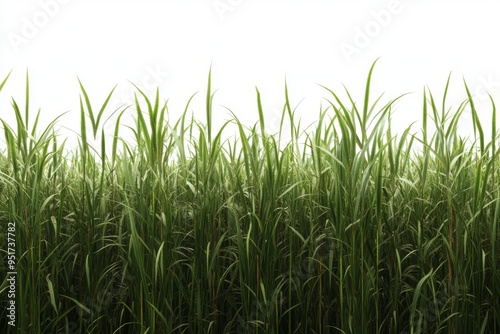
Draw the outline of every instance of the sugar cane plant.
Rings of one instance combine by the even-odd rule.
[[[28,74],[22,102],[16,96],[11,99],[12,111],[0,110],[0,117],[11,111],[15,117],[14,125],[2,120],[3,135],[0,156],[0,237],[2,284],[0,288],[0,328],[2,333],[463,333],[500,333],[500,254],[498,250],[500,210],[499,157],[495,102],[491,98],[491,137],[487,138],[468,85],[464,83],[464,102],[452,110],[447,102],[450,78],[440,99],[427,88],[422,93],[422,127],[416,130],[411,126],[396,134],[390,123],[399,97],[383,102],[381,96],[374,98],[370,85],[375,64],[370,69],[360,104],[347,90],[341,94],[323,86],[326,96],[313,127],[302,128],[285,83],[281,125],[277,134],[266,133],[266,106],[262,104],[260,91],[256,88],[256,125],[242,124],[234,110],[220,129],[213,128],[213,94],[210,72],[205,99],[206,120],[189,119],[192,95],[179,119],[172,124],[168,118],[169,109],[157,90],[152,97],[137,87],[134,105],[110,111],[114,88],[98,106],[90,99],[91,91],[80,82],[78,147],[69,149],[58,133],[58,117],[41,130],[38,124],[44,112],[32,110]],[[7,223],[16,223],[16,325],[9,325],[7,315]],[[458,124],[467,109],[472,116],[473,138],[461,137]],[[124,113],[134,113],[135,124],[120,124]],[[105,133],[105,122],[115,120],[113,134]],[[237,132],[227,140],[223,135],[230,126]],[[133,140],[125,140],[122,131],[131,131]],[[0,85],[0,91],[8,82],[9,73]],[[282,142],[287,132],[290,142]]]

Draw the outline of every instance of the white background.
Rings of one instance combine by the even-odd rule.
[[[12,69],[12,75],[0,95],[0,117],[14,124],[11,102],[12,96],[23,108],[25,73],[29,71],[32,114],[41,108],[44,123],[67,111],[59,122],[61,134],[75,143],[79,126],[79,90],[77,77],[83,82],[97,109],[114,85],[118,85],[107,116],[114,108],[131,103],[133,98],[132,82],[152,96],[156,86],[160,87],[161,97],[168,100],[170,121],[176,121],[190,96],[198,91],[189,113],[203,122],[207,74],[212,63],[213,86],[216,90],[214,115],[217,126],[231,117],[226,107],[233,111],[245,125],[252,125],[257,119],[255,92],[256,85],[261,92],[269,132],[276,132],[284,100],[284,82],[288,83],[292,105],[298,105],[297,114],[306,126],[314,121],[328,94],[319,84],[327,86],[343,96],[343,84],[361,105],[366,77],[372,62],[380,56],[373,78],[373,96],[383,93],[385,100],[412,91],[394,110],[395,126],[403,127],[421,116],[422,92],[426,84],[439,100],[448,75],[452,73],[450,107],[455,107],[465,98],[464,77],[475,96],[485,128],[490,126],[491,109],[486,91],[500,102],[500,38],[500,4],[494,1],[431,1],[418,0],[348,1],[291,0],[287,1],[255,0],[179,0],[175,1],[129,0],[42,0],[36,1],[2,0],[0,4],[0,76],[2,80]],[[470,124],[470,113],[464,113],[463,126]],[[132,122],[132,115],[127,115],[123,121]],[[110,131],[112,122],[105,127]]]

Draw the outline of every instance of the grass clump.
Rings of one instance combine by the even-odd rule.
[[[55,120],[41,131],[37,127],[40,111],[30,124],[29,81],[27,77],[24,111],[13,98],[12,107],[17,121],[14,127],[3,121],[5,149],[0,155],[0,222],[16,222],[17,288],[16,292],[17,324],[15,329],[7,325],[7,280],[1,283],[1,327],[16,333],[496,333],[500,331],[498,225],[500,210],[496,109],[492,99],[491,138],[486,138],[467,84],[465,101],[455,110],[448,109],[446,101],[449,79],[440,104],[427,88],[422,95],[422,132],[413,135],[409,127],[397,136],[391,132],[391,113],[397,98],[381,105],[380,98],[372,100],[370,87],[374,63],[369,73],[361,108],[347,90],[347,99],[328,89],[327,107],[320,110],[314,130],[301,130],[286,88],[279,134],[267,135],[260,91],[256,91],[258,123],[248,128],[235,116],[219,129],[212,128],[212,94],[210,74],[206,96],[206,122],[186,119],[191,97],[181,118],[173,125],[166,120],[167,106],[160,101],[158,90],[152,98],[137,88],[135,101],[136,119],[132,143],[120,138],[120,119],[129,107],[116,111],[117,119],[113,136],[107,140],[102,125],[113,90],[98,109],[94,106],[81,82],[79,147],[69,153],[56,135]],[[475,146],[458,135],[458,121],[467,107],[472,111]],[[224,129],[235,124],[237,136],[223,141]],[[1,250],[6,255],[6,229],[2,227]],[[283,132],[290,131],[290,142],[282,143]],[[101,134],[100,148],[89,144]],[[7,273],[6,261],[1,262],[0,269]],[[287,119],[291,129],[282,128]]]

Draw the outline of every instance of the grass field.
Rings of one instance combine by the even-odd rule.
[[[253,126],[242,125],[236,116],[219,129],[212,128],[212,91],[210,74],[206,95],[206,120],[188,120],[189,102],[182,117],[176,123],[167,123],[167,108],[160,98],[136,90],[136,125],[131,127],[134,142],[121,140],[120,117],[132,109],[119,110],[114,135],[94,146],[89,143],[103,132],[102,121],[114,111],[107,109],[113,90],[103,104],[94,105],[81,84],[79,144],[77,150],[66,150],[64,138],[57,136],[57,119],[44,129],[36,128],[40,115],[30,110],[28,77],[24,102],[12,101],[17,124],[3,123],[3,139],[6,149],[0,152],[0,223],[1,273],[15,271],[15,327],[8,325],[11,285],[3,273],[0,295],[1,333],[409,333],[500,333],[500,253],[499,249],[500,192],[500,167],[495,104],[491,100],[491,137],[486,138],[469,89],[464,85],[464,101],[457,109],[449,109],[446,99],[449,80],[443,97],[435,97],[427,88],[422,95],[422,128],[413,133],[413,127],[395,135],[391,129],[391,114],[396,98],[385,102],[370,95],[371,67],[364,96],[359,102],[347,92],[337,93],[326,89],[328,107],[318,111],[316,128],[304,131],[296,118],[286,89],[281,124],[291,124],[274,134],[266,134],[265,109],[256,90],[256,111],[260,120]],[[457,126],[465,108],[471,109],[474,138],[460,138]],[[15,240],[15,261],[8,262],[8,236]],[[235,126],[238,135],[223,141],[225,126]],[[291,136],[288,142],[281,140],[285,131]]]

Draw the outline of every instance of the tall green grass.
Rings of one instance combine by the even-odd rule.
[[[6,223],[16,221],[17,279],[17,329],[7,325],[7,282],[4,278],[0,289],[0,329],[8,333],[496,333],[500,332],[500,294],[499,250],[500,188],[497,181],[499,171],[495,103],[491,100],[491,137],[487,139],[468,86],[464,85],[464,102],[454,110],[447,105],[448,79],[443,97],[438,99],[426,88],[422,96],[422,128],[415,135],[409,127],[396,136],[390,124],[395,102],[404,96],[386,102],[372,96],[371,83],[375,62],[370,70],[361,104],[347,91],[342,95],[325,87],[327,106],[319,110],[315,129],[302,129],[286,86],[280,130],[275,136],[266,133],[266,110],[256,89],[257,123],[251,127],[241,123],[235,115],[219,129],[212,128],[213,93],[209,74],[206,95],[206,120],[187,119],[192,96],[177,123],[167,121],[168,107],[157,90],[153,97],[136,88],[134,126],[120,124],[121,116],[133,109],[108,110],[114,89],[96,106],[81,82],[79,146],[74,150],[65,149],[65,141],[57,135],[57,118],[44,129],[37,128],[41,113],[31,111],[28,75],[23,105],[12,98],[15,125],[2,121],[5,149],[0,154],[0,191],[1,251],[6,257]],[[472,144],[459,135],[458,122],[466,108],[471,110],[474,135]],[[117,120],[111,137],[104,133],[104,121],[114,114]],[[224,129],[235,126],[236,136],[223,140]],[[133,142],[123,140],[122,131],[133,132]],[[100,147],[90,145],[101,134]],[[6,261],[0,262],[1,272],[7,272]],[[282,142],[284,132],[289,133],[290,142]]]

